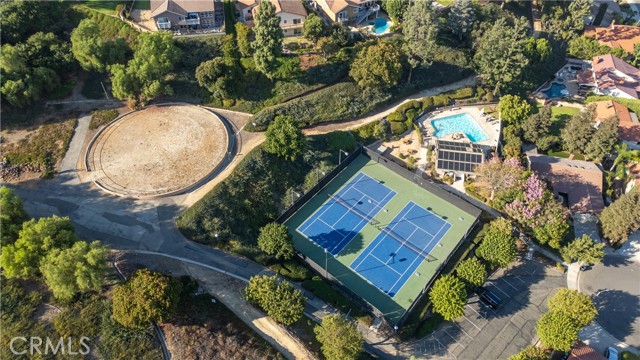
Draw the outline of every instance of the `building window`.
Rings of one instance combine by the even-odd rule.
[[[301,19],[297,18],[298,19],[293,19],[293,24],[299,24],[301,23]]]
[[[345,13],[344,11],[339,13],[338,14],[338,18],[341,19],[346,19],[347,17],[346,11]]]
[[[283,23],[286,24],[287,22],[286,18],[284,21],[283,19]]]
[[[294,29],[294,35],[300,35],[302,34],[302,30],[298,28],[299,29]]]

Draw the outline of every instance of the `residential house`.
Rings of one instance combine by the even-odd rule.
[[[585,27],[584,35],[588,37],[593,38],[598,41],[601,45],[605,45],[614,48],[623,48],[628,54],[633,54],[635,44],[640,44],[640,27],[623,25],[616,25],[614,20],[610,27],[597,27],[589,26]]]
[[[640,164],[633,164],[629,166],[628,171],[629,181],[626,185],[625,192],[626,193],[630,192],[634,187],[640,186]]]
[[[567,205],[573,214],[598,214],[604,209],[603,190],[603,172],[599,165],[591,162],[554,157],[545,155],[527,153],[530,169],[537,173],[540,177],[546,179],[551,183],[553,190],[557,197],[562,199],[564,204]]]
[[[476,166],[484,162],[486,158],[485,151],[481,145],[462,141],[437,140],[435,148],[436,154],[436,171],[443,173],[452,172],[455,174],[466,175],[474,174]]]
[[[381,7],[372,0],[313,0],[312,6],[313,6],[320,11],[322,15],[332,22],[339,22],[354,26],[360,24],[364,19],[371,20],[376,18]]]
[[[622,60],[610,54],[593,57],[592,69],[580,71],[577,77],[579,86],[583,88],[592,88],[596,94],[632,99],[640,99],[640,70],[628,64]]]
[[[567,360],[607,360],[607,358],[591,347],[580,341],[578,344],[573,347],[571,351]]]
[[[601,122],[615,115],[619,120],[619,137],[622,142],[626,143],[629,149],[633,149],[640,150],[640,122],[639,122],[636,114],[630,112],[628,108],[614,101],[609,100],[605,101],[600,101],[593,103],[596,105],[595,114],[596,125]]]
[[[304,23],[307,16],[307,12],[301,0],[264,0],[271,1],[275,8],[275,15],[280,18],[280,26],[282,29],[285,37],[302,35]],[[249,26],[253,26],[255,16],[258,11],[258,6],[261,0],[237,0],[236,5],[237,14],[239,20]]]
[[[221,29],[224,24],[224,8],[222,0],[151,0],[151,16],[158,30],[210,30]]]

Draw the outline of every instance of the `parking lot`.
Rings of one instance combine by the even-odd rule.
[[[466,308],[464,317],[454,322],[445,322],[432,334],[420,340],[414,347],[419,350],[420,358],[435,359],[505,359],[529,345],[536,335],[535,324],[541,315],[547,311],[546,300],[562,287],[566,287],[566,276],[558,270],[541,259],[536,257],[532,260],[520,260],[507,269],[501,269],[491,274],[485,286],[501,298],[502,302],[498,309],[494,310],[479,301],[476,295],[470,296]]]

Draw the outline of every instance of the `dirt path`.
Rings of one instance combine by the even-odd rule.
[[[169,273],[175,276],[188,275],[198,280],[201,289],[207,292],[220,301],[258,334],[272,345],[288,359],[316,360],[315,356],[309,352],[301,341],[258,309],[247,303],[244,297],[244,290],[245,282],[204,267],[161,256],[137,253],[139,254],[126,254],[120,257],[121,261],[126,261],[142,265],[154,271]]]

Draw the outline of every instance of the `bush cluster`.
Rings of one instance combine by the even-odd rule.
[[[109,123],[119,116],[119,112],[115,109],[109,109],[105,110],[97,110],[92,113],[92,117],[89,125],[89,129],[92,130],[96,129]]]

